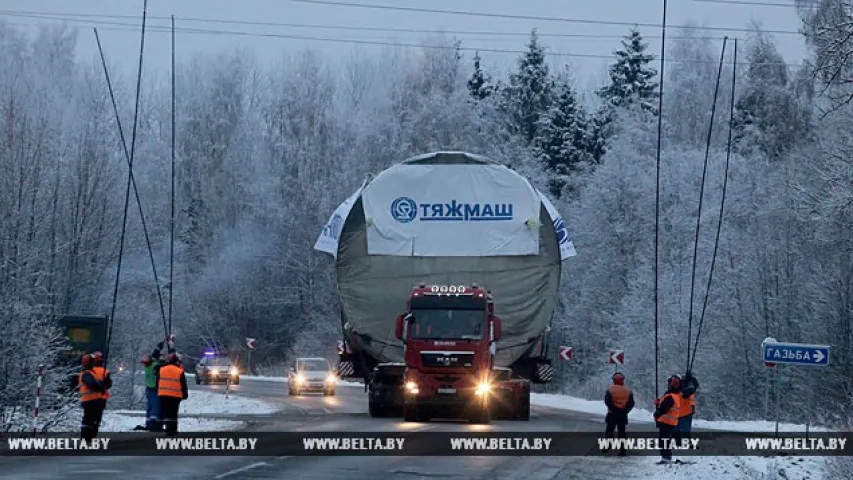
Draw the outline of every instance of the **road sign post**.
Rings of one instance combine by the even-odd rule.
[[[618,372],[619,365],[624,365],[624,350],[617,350],[611,349],[609,352],[609,363],[614,364],[615,368],[614,373]]]
[[[761,344],[763,362],[769,367],[776,367],[774,391],[775,434],[778,438],[780,401],[779,400],[783,374],[783,365],[812,366],[824,367],[829,366],[831,346],[823,345],[778,342],[776,339],[768,337]]]
[[[806,366],[818,366],[825,367],[829,365],[831,347],[826,345],[817,345],[790,343],[769,342],[765,340],[762,346],[763,361],[766,363],[779,364],[786,364]]]
[[[560,346],[559,349],[559,355],[562,360],[566,360],[567,361],[573,358],[573,349],[572,347],[564,346]]]
[[[257,348],[257,339],[248,337],[245,339],[248,348],[247,357],[247,366],[246,368],[247,374],[252,375],[251,368],[251,352]]]

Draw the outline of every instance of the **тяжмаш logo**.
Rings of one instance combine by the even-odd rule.
[[[408,197],[399,197],[392,202],[391,207],[391,214],[394,219],[401,223],[408,223],[414,220],[417,215],[417,205],[415,201]]]
[[[390,211],[393,218],[400,223],[410,223],[420,214],[420,221],[504,221],[513,219],[513,203],[467,203],[454,200],[443,203],[417,203],[410,197],[398,197],[391,204]]]

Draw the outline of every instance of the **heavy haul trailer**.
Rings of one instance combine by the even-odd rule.
[[[491,345],[491,377],[500,384],[491,385],[490,398],[517,392],[518,398],[529,397],[530,383],[549,383],[554,375],[548,355],[548,330],[557,301],[562,261],[576,254],[563,221],[549,200],[521,175],[486,158],[462,152],[437,152],[405,160],[370,178],[332,214],[314,248],[335,257],[336,282],[340,300],[343,341],[339,343],[338,375],[342,378],[364,378],[373,416],[384,416],[405,405],[406,376],[419,372],[397,328],[407,325],[413,294],[419,289],[455,285],[473,292],[477,283],[492,294],[491,314],[500,321],[498,336]],[[513,418],[525,418],[523,399],[507,413]],[[433,345],[434,350],[449,350],[439,345]],[[499,380],[506,377],[508,368],[510,381]]]

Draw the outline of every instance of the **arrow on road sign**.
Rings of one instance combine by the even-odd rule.
[[[572,347],[564,346],[560,346],[559,349],[559,356],[564,360],[570,360],[573,356],[573,349]]]
[[[610,350],[609,355],[609,363],[613,364],[624,365],[624,350]]]
[[[252,350],[253,350],[257,348],[257,339],[253,338],[246,338],[247,347]]]
[[[828,366],[831,347],[826,345],[815,345],[791,343],[786,343],[768,342],[766,341],[762,343],[763,360],[766,364],[787,364],[811,366]]]

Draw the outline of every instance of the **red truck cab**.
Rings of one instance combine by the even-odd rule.
[[[422,284],[412,290],[405,313],[397,317],[396,335],[404,344],[404,360],[405,364],[403,406],[404,420],[409,421],[424,421],[434,418],[453,418],[461,415],[476,423],[490,423],[490,399],[493,388],[492,370],[496,343],[501,337],[501,322],[494,314],[494,306],[490,293],[475,285],[439,285],[427,286]]]

